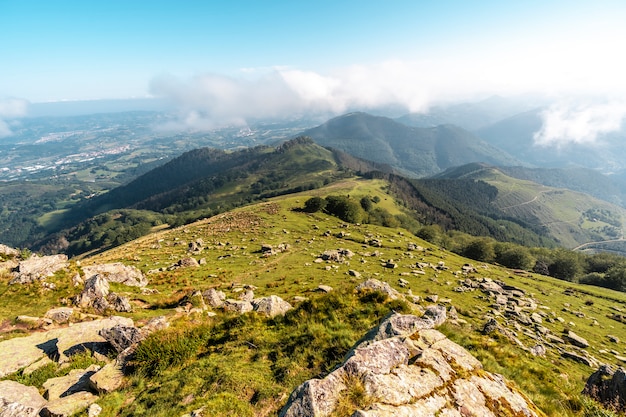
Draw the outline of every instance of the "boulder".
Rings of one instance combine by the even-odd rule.
[[[224,293],[215,289],[216,288],[211,288],[211,289],[204,291],[202,295],[207,305],[213,308],[217,308],[222,307],[226,298]]]
[[[14,381],[8,380],[2,380],[0,383],[0,417],[33,417],[38,416],[41,409],[47,402],[40,394],[36,387],[26,386]]]
[[[586,395],[601,403],[607,408],[620,410],[622,411],[626,410],[626,371],[620,367],[615,370],[608,365],[601,365],[588,379],[582,392],[582,394]]]
[[[233,312],[241,314],[253,311],[253,306],[251,302],[247,301],[240,300],[226,299],[223,306],[226,311]]]
[[[51,320],[56,323],[60,324],[67,323],[70,319],[74,313],[74,309],[67,307],[60,307],[58,308],[54,308],[49,310],[45,313],[44,317]]]
[[[124,379],[124,375],[121,366],[115,363],[108,363],[98,371],[89,376],[89,387],[94,391],[100,394],[108,393],[116,390],[120,388]]]
[[[110,328],[105,328],[100,331],[99,334],[101,336],[114,347],[115,350],[119,353],[132,346],[136,345],[145,338],[144,333],[139,328],[132,326],[116,325]]]
[[[252,301],[253,309],[258,312],[262,313],[269,317],[274,317],[278,315],[283,315],[289,310],[293,308],[291,304],[276,295],[272,295],[268,297],[259,298]]]
[[[18,250],[3,244],[0,244],[0,255],[4,255],[6,257],[15,257],[19,255],[20,253]]]
[[[396,290],[391,287],[388,283],[377,280],[372,278],[358,285],[355,289],[357,292],[372,291],[379,291],[387,295],[391,300],[402,298],[402,295]]]
[[[431,327],[421,328],[412,324],[429,319],[393,314],[384,321],[399,324],[396,332],[381,331],[380,326],[371,330],[367,335],[377,335],[381,338],[368,339],[368,343],[359,342],[350,352],[342,364],[324,378],[307,381],[295,389],[280,413],[279,417],[324,417],[332,415],[345,397],[349,395],[352,386],[360,386],[369,402],[363,409],[351,410],[345,414],[355,417],[428,416],[479,416],[492,417],[504,415],[532,417],[544,416],[535,405],[500,376],[484,371],[480,362],[466,350]],[[440,317],[439,308],[428,314]],[[429,323],[432,327],[441,320],[434,320]]]
[[[13,278],[8,284],[26,284],[43,279],[47,277],[52,276],[55,272],[68,266],[68,257],[62,253],[58,255],[44,256],[42,257],[34,255],[27,259],[20,261],[16,269],[13,273]]]
[[[69,417],[87,408],[91,404],[97,401],[98,397],[90,392],[83,391],[70,395],[51,401],[43,407],[40,413],[40,417]]]
[[[130,286],[143,287],[147,285],[148,281],[140,270],[133,266],[128,266],[118,262],[116,263],[101,264],[82,267],[86,279],[88,279],[95,275],[103,276],[109,282],[119,283]]]

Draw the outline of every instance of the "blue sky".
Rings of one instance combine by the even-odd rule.
[[[492,94],[540,93],[555,96],[576,94],[608,97],[612,101],[626,98],[625,72],[626,2],[605,0],[587,1],[568,0],[538,1],[421,1],[417,0],[361,1],[130,1],[0,0],[0,101],[0,117],[19,112],[18,104],[54,101],[164,96],[193,117],[235,120],[255,115],[274,115],[289,109],[329,109],[338,113],[347,108],[400,102],[412,111],[424,110],[437,101],[472,99]]]

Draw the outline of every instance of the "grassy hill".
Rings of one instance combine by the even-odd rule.
[[[536,300],[545,328],[557,336],[570,328],[590,342],[589,353],[602,362],[616,364],[623,348],[608,339],[609,334],[626,341],[625,325],[610,318],[626,301],[623,293],[565,282],[532,273],[519,273],[494,265],[478,263],[445,251],[410,234],[406,229],[362,224],[349,224],[321,212],[310,214],[300,210],[309,197],[348,194],[355,199],[370,195],[388,210],[401,214],[404,208],[387,193],[388,183],[381,180],[345,179],[322,189],[310,190],[237,209],[175,229],[151,234],[71,265],[76,271],[89,264],[118,261],[141,269],[149,278],[149,291],[112,284],[114,290],[130,297],[135,311],[126,314],[140,323],[151,316],[166,315],[173,321],[169,330],[157,332],[149,339],[123,389],[103,396],[98,402],[103,408],[102,416],[160,416],[183,415],[204,406],[204,412],[216,416],[275,416],[293,388],[303,381],[330,371],[363,333],[391,310],[409,312],[411,307],[404,302],[392,301],[379,294],[361,295],[354,292],[355,285],[370,277],[385,281],[400,292],[420,297],[419,306],[432,304],[425,297],[438,296],[438,303],[455,307],[461,320],[446,324],[441,330],[481,360],[488,371],[500,373],[514,382],[550,416],[591,416],[579,392],[593,368],[563,357],[557,349],[549,349],[545,357],[534,356],[501,334],[484,335],[481,331],[487,317],[494,309],[492,300],[479,291],[457,291],[461,281],[489,278],[517,287]],[[214,316],[177,309],[179,301],[195,292],[216,287],[235,299],[245,286],[254,286],[256,296],[278,295],[296,306],[288,315],[271,319],[252,313],[240,316],[218,310]],[[37,285],[9,287],[7,275],[0,275],[0,318],[5,324],[20,314],[39,315],[80,290],[71,286],[69,273],[61,273],[49,280],[57,285],[56,291],[47,291]],[[201,252],[192,255],[207,260],[197,268],[168,269],[179,259],[189,256],[187,243],[200,239],[205,243]],[[343,263],[315,261],[325,250],[346,248],[355,254]],[[537,344],[528,328],[512,329],[523,346],[531,347]],[[267,257],[261,252],[261,245],[286,245],[286,250]],[[321,284],[334,287],[327,295],[316,290]],[[503,326],[512,326],[507,316],[496,316]],[[418,262],[428,265],[418,274]],[[396,268],[385,267],[388,262],[396,263]],[[473,262],[475,270],[463,267]],[[296,301],[303,296],[309,301]]]
[[[585,194],[561,188],[550,187],[530,181],[514,178],[506,174],[507,170],[480,164],[473,164],[451,170],[439,176],[441,178],[464,178],[484,181],[496,187],[498,192],[492,203],[495,208],[509,215],[539,227],[546,228],[553,237],[563,246],[573,248],[588,242],[621,239],[624,219],[626,218],[626,212],[623,208]]]

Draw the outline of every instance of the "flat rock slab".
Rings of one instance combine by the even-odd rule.
[[[15,338],[0,342],[0,378],[15,372],[24,367],[28,366],[46,356],[61,363],[68,360],[67,356],[86,347],[95,349],[109,343],[99,335],[100,330],[110,328],[117,325],[133,326],[133,319],[115,316],[109,318],[74,324],[65,328],[54,329],[46,332],[34,333],[28,336]]]
[[[14,381],[5,380],[0,382],[0,417],[33,417],[38,416],[41,408],[45,406],[47,402],[39,393],[36,387],[26,386]]]
[[[83,391],[51,401],[40,411],[40,416],[45,417],[69,417],[87,408],[91,404],[97,401],[98,397],[91,393]]]

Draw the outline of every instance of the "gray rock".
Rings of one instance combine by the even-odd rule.
[[[88,279],[95,275],[100,275],[107,279],[108,282],[112,282],[119,283],[130,286],[143,287],[147,285],[148,281],[140,270],[133,266],[128,266],[118,262],[118,263],[101,264],[82,267],[86,279]]]
[[[0,378],[15,372],[36,362],[46,356],[62,363],[67,361],[69,355],[86,348],[96,351],[105,350],[108,343],[99,335],[100,329],[113,327],[118,324],[132,326],[133,319],[113,316],[109,318],[80,323],[76,323],[69,327],[50,330],[46,332],[39,332],[23,337],[18,337],[0,342]]]
[[[271,296],[253,300],[252,303],[254,311],[262,313],[270,317],[274,317],[278,315],[283,315],[289,310],[293,308],[291,304],[279,297],[275,295],[271,295]]]
[[[57,271],[67,267],[68,265],[68,256],[61,254],[57,255],[45,256],[42,257],[34,255],[27,259],[20,261],[16,269],[13,273],[13,278],[8,284],[26,284],[43,279],[52,275]]]
[[[47,402],[40,394],[36,387],[26,386],[14,381],[8,380],[2,380],[0,383],[0,417],[33,417],[38,416],[41,409]]]
[[[253,311],[253,306],[251,302],[247,301],[240,300],[226,299],[223,306],[226,311],[233,312],[241,314]]]
[[[225,294],[221,291],[216,290],[215,288],[211,288],[211,289],[204,291],[202,295],[207,305],[213,308],[217,308],[222,307],[226,298]]]
[[[105,394],[116,390],[120,388],[123,382],[124,378],[122,367],[115,363],[108,363],[98,371],[89,376],[89,387],[94,391],[100,394]]]
[[[396,335],[376,340],[371,339],[369,344],[359,343],[350,351],[342,365],[323,378],[309,380],[295,389],[280,413],[279,417],[326,417],[334,413],[343,395],[352,384],[360,384],[373,402],[366,410],[353,410],[352,417],[384,417],[443,416],[447,417],[512,415],[530,417],[538,417],[543,414],[525,397],[510,387],[502,377],[484,371],[479,361],[463,348],[448,339],[437,330],[426,328],[408,334]],[[404,324],[416,323],[421,318],[396,315],[387,318],[391,321],[400,320],[403,331],[414,326]],[[376,327],[367,334],[391,334],[396,332],[382,332]]]
[[[357,292],[372,291],[379,291],[387,295],[391,299],[397,299],[402,298],[402,295],[396,290],[391,287],[388,283],[377,280],[372,278],[358,285],[355,289]]]
[[[40,417],[69,417],[87,408],[99,398],[90,392],[82,391],[77,393],[70,395],[51,401],[43,407],[40,413]]]
[[[101,368],[95,364],[86,369],[75,369],[70,371],[68,375],[60,377],[50,378],[43,384],[44,394],[44,398],[51,401],[82,391],[89,391],[89,378]]]
[[[109,284],[105,277],[101,275],[94,275],[85,281],[85,285],[83,291],[74,300],[75,304],[82,308],[93,306],[97,299],[105,298],[109,293]]]
[[[132,326],[116,325],[112,327],[100,330],[99,335],[103,337],[106,341],[110,343],[118,353],[123,351],[132,346],[136,345],[145,338],[145,334],[139,328]]]
[[[575,333],[573,331],[569,330],[564,337],[565,340],[571,344],[578,347],[582,348],[586,348],[590,346],[587,340],[581,337]]]
[[[74,309],[67,307],[61,307],[57,308],[51,309],[45,313],[44,317],[49,319],[56,323],[60,324],[67,323],[70,319],[74,313]]]
[[[0,255],[3,255],[7,257],[15,257],[19,256],[20,252],[18,250],[3,244],[0,244]]]
[[[333,291],[333,288],[331,286],[325,285],[319,285],[316,289],[316,291],[325,293],[329,293],[329,292]]]
[[[626,371],[620,367],[615,370],[607,365],[603,365],[588,378],[582,393],[599,402],[609,409],[625,410],[626,406]]]

